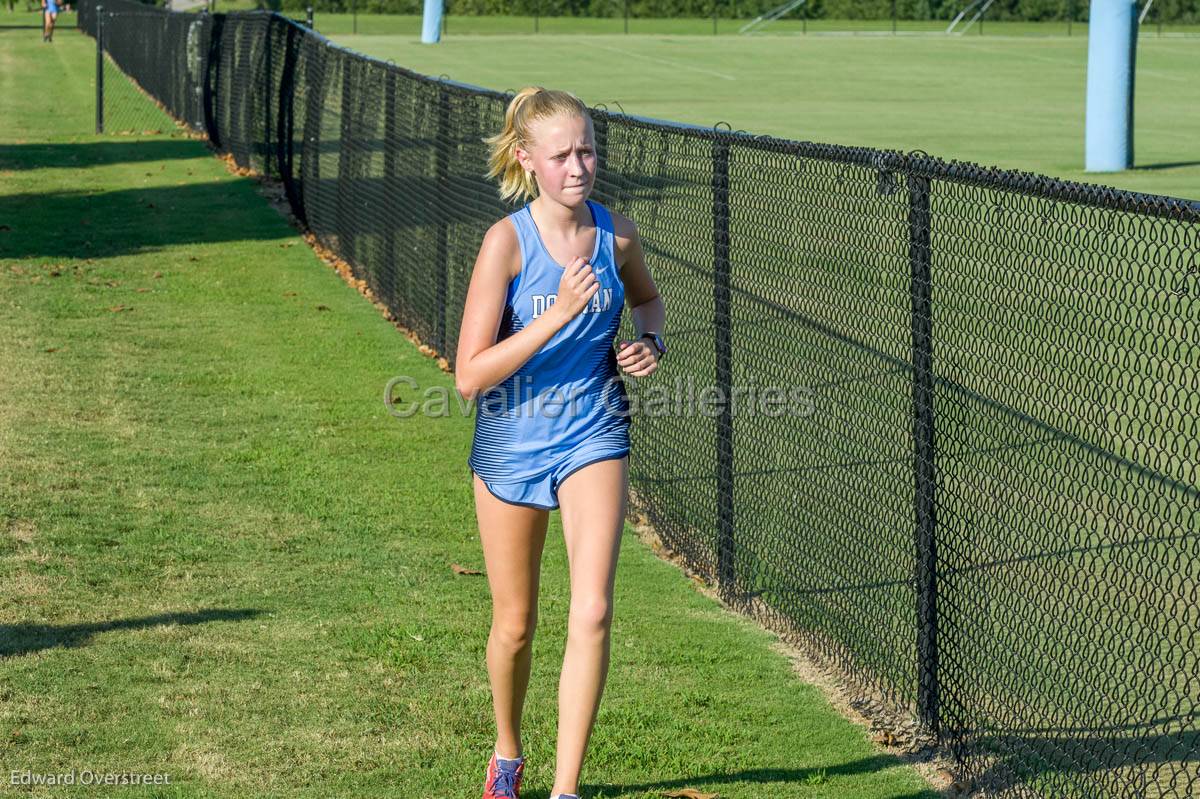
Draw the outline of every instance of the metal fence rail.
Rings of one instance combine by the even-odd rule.
[[[728,604],[796,634],[856,685],[917,718],[959,761],[964,776],[995,792],[1013,796],[1200,797],[1200,490],[1200,204],[905,153],[791,141],[633,117],[592,108],[600,165],[593,197],[637,221],[651,268],[669,310],[671,352],[657,376],[627,387],[634,403],[632,477],[636,506],[692,568],[715,579]],[[242,166],[281,179],[295,216],[354,269],[401,322],[452,361],[471,268],[485,228],[508,211],[484,173],[485,137],[499,129],[509,95],[423,75],[346,50],[289,19],[265,12],[188,16],[112,0],[81,5],[80,25],[93,35],[102,21],[105,51],[176,118],[187,121]]]

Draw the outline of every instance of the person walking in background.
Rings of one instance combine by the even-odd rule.
[[[43,20],[43,42],[52,42],[54,27],[59,11],[59,7],[56,0],[42,0]]]
[[[587,107],[569,92],[526,86],[508,104],[502,131],[490,139],[489,177],[499,177],[502,200],[536,198],[491,226],[484,236],[467,293],[457,349],[455,387],[463,397],[479,398],[470,458],[477,517],[493,606],[486,655],[498,735],[485,772],[484,799],[518,798],[524,769],[519,720],[530,676],[541,559],[550,511],[560,507],[571,589],[566,649],[559,683],[556,769],[551,799],[578,799],[580,773],[608,671],[615,571],[626,510],[630,443],[629,401],[619,369],[636,378],[653,373],[666,349],[661,337],[665,316],[664,305],[646,267],[637,229],[631,220],[590,199],[597,167],[594,133]],[[625,301],[629,304],[639,337],[613,348]]]

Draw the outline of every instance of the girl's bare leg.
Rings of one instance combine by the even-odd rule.
[[[537,603],[541,558],[546,535],[549,511],[507,503],[493,496],[477,475],[473,477],[477,516],[488,580],[493,602],[492,622],[486,650],[486,656],[497,726],[496,750],[502,758],[514,758],[522,755],[520,721],[530,676],[533,641],[537,618]]]
[[[628,456],[590,464],[569,475],[559,488],[558,494],[570,571],[571,593],[567,642],[559,688],[558,738],[555,781],[551,796],[561,793],[578,794],[579,779],[587,745],[598,712],[609,664],[612,601],[616,567],[627,502]]]

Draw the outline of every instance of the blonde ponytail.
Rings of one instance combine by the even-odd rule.
[[[485,176],[489,178],[499,177],[499,193],[502,201],[509,202],[515,199],[522,201],[538,196],[536,179],[522,167],[515,154],[516,146],[529,151],[533,146],[531,127],[535,121],[560,115],[578,116],[586,119],[590,118],[586,104],[567,91],[551,90],[538,86],[527,86],[519,91],[507,105],[503,128],[499,134],[481,140],[489,146],[488,170]]]

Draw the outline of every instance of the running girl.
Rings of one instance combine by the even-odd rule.
[[[525,766],[519,724],[530,673],[541,558],[550,510],[560,508],[569,565],[571,593],[566,650],[559,685],[556,771],[551,799],[578,799],[580,772],[607,676],[615,570],[628,490],[629,403],[618,367],[634,378],[653,374],[663,353],[664,305],[645,265],[637,228],[631,220],[590,199],[597,168],[593,127],[585,104],[568,92],[526,86],[508,103],[502,132],[485,140],[491,148],[488,177],[498,177],[502,200],[536,198],[491,226],[484,236],[467,293],[457,349],[456,386],[461,396],[479,399],[470,458],[478,523],[493,606],[486,656],[497,728],[497,740],[485,773],[484,799],[518,796]],[[612,349],[625,302],[640,336]]]
[[[59,12],[59,6],[57,0],[42,0],[43,18],[43,42],[52,42],[52,38],[56,19]]]

